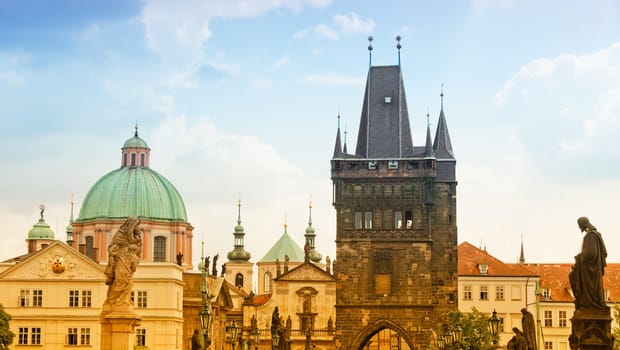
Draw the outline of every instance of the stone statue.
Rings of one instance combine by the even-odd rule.
[[[526,339],[528,347],[528,350],[537,350],[537,345],[535,323],[534,318],[532,314],[526,308],[522,308],[521,310],[522,316],[522,323],[523,335]]]
[[[272,314],[271,329],[271,333],[272,335],[275,334],[278,329],[279,327],[280,329],[280,319],[279,310],[277,306],[276,306]]]
[[[176,259],[177,265],[182,266],[183,257],[183,253],[181,252],[180,252],[176,255]]]
[[[201,350],[203,349],[201,335],[200,337],[199,330],[197,329],[195,329],[193,335],[191,339],[191,350]]]
[[[251,331],[254,332],[258,331],[257,320],[255,315],[252,315],[251,322]]]
[[[304,261],[307,262],[310,260],[310,253],[312,248],[311,247],[309,242],[307,240],[304,246]]]
[[[330,316],[327,323],[327,329],[330,333],[331,332],[334,330],[332,317]]]
[[[108,247],[108,263],[104,271],[106,278],[105,284],[108,285],[107,297],[105,303],[111,305],[131,305],[132,303],[130,296],[133,284],[133,275],[139,262],[142,249],[142,232],[139,227],[140,221],[137,217],[131,217],[125,221],[114,235],[111,243]]]
[[[576,310],[583,309],[602,309],[606,308],[605,295],[603,284],[603,277],[606,264],[607,251],[601,235],[593,225],[589,221],[587,217],[580,217],[578,220],[578,225],[581,231],[585,233],[582,243],[582,249],[581,253],[575,256],[575,263],[572,270],[569,275],[569,279],[575,299],[574,301]]]
[[[290,257],[287,255],[285,255],[284,269],[284,273],[287,273],[289,270],[289,265]]]
[[[219,257],[219,253],[215,255],[213,259],[213,264],[212,275],[217,276],[217,261]]]
[[[210,258],[208,255],[206,258],[205,256],[204,267],[205,270],[208,274],[210,263]]]
[[[226,272],[226,263],[224,263],[223,265],[222,263],[221,270],[221,276],[225,276]]]
[[[331,274],[331,260],[329,256],[326,256],[326,272],[329,274]]]
[[[280,263],[279,258],[276,258],[276,262],[275,260],[276,266],[276,275],[278,278],[281,274]]]
[[[507,345],[507,349],[512,350],[527,350],[528,346],[527,341],[523,334],[521,330],[520,330],[516,327],[512,329],[515,334],[508,343]]]
[[[286,328],[289,332],[292,328],[292,320],[290,316],[291,315],[289,315],[286,321]]]

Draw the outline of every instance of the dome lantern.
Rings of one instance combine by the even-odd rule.
[[[122,149],[122,157],[121,168],[128,167],[149,167],[150,161],[150,149],[146,141],[139,137],[138,132],[138,126],[136,123],[135,129],[134,136],[124,142]]]

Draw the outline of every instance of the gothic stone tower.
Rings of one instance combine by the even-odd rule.
[[[443,110],[443,100],[434,141],[431,142],[430,127],[427,127],[425,146],[414,147],[412,141],[405,93],[400,66],[371,66],[368,73],[355,154],[347,154],[345,137],[344,149],[341,144],[339,125],[331,168],[331,178],[333,182],[333,204],[337,213],[336,263],[334,269],[337,277],[336,320],[337,337],[342,349],[362,349],[375,334],[386,329],[391,330],[412,349],[429,349],[435,347],[434,339],[439,330],[442,314],[457,307],[457,246],[455,161]]]

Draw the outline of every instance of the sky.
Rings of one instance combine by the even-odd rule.
[[[355,146],[368,64],[368,36],[373,36],[372,65],[397,65],[396,35],[402,36],[401,62],[414,143],[423,146],[428,112],[433,133],[439,113],[442,84],[447,122],[457,162],[458,239],[483,248],[505,262],[517,262],[522,239],[527,262],[572,262],[582,243],[576,220],[585,215],[598,227],[608,247],[608,262],[620,262],[620,205],[620,1],[493,0],[429,1],[295,0],[84,1],[0,0],[0,215],[3,243],[0,247],[0,261],[25,253],[27,232],[38,221],[40,204],[47,206],[45,216],[59,240],[65,240],[72,192],[75,196],[75,216],[89,188],[104,174],[120,166],[122,145],[139,124],[139,133],[151,147],[151,167],[171,181],[183,197],[194,232],[194,266],[200,255],[200,240],[205,242],[207,256],[232,251],[239,196],[246,248],[257,262],[288,227],[288,233],[303,247],[310,198],[318,252],[334,259],[336,222],[331,200],[330,164],[339,116],[351,151]]]

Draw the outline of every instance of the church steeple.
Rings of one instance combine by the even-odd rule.
[[[230,252],[226,255],[229,261],[249,261],[252,255],[244,249],[244,238],[245,234],[244,232],[244,228],[241,224],[240,212],[241,204],[241,199],[238,202],[238,216],[237,225],[233,234],[234,236],[234,250]]]
[[[519,262],[520,264],[524,264],[525,262],[524,252],[523,243],[523,238],[521,235],[521,242],[520,253]]]
[[[308,226],[305,231],[305,244],[309,245],[310,248],[309,257],[312,262],[317,263],[321,261],[322,257],[320,253],[316,251],[315,246],[315,236],[316,238],[315,230],[312,226],[312,202],[310,199],[309,206],[309,217]]]
[[[425,158],[433,158],[435,157],[432,143],[430,127],[430,116],[428,112],[427,113],[427,130],[426,135],[425,152],[424,154]]]

